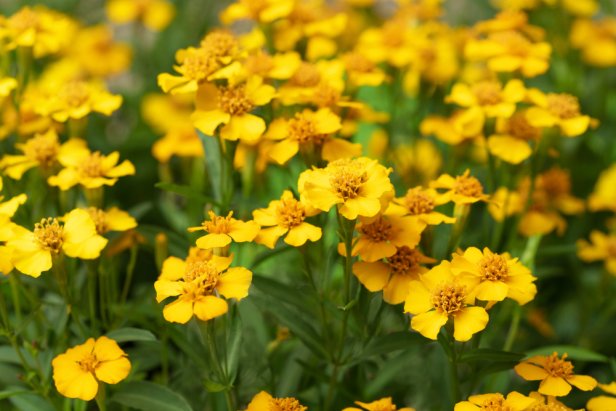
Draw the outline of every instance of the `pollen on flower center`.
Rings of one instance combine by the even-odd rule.
[[[553,168],[541,175],[541,187],[549,197],[553,198],[561,196],[570,192],[571,188],[571,183],[569,175],[566,171],[558,168]]]
[[[321,80],[321,76],[319,72],[315,66],[308,63],[302,63],[294,74],[289,81],[293,85],[301,87],[313,87],[317,85]]]
[[[357,197],[361,188],[362,184],[366,182],[368,177],[366,171],[362,169],[360,165],[349,160],[343,159],[330,163],[333,172],[330,178],[330,183],[338,195],[344,200],[353,199]]]
[[[297,399],[289,397],[290,398],[271,398],[270,409],[272,411],[303,411],[307,410],[307,407],[301,405]]]
[[[232,115],[242,115],[251,111],[254,106],[253,102],[247,97],[244,84],[232,87],[223,87],[219,88],[218,104],[221,110]]]
[[[276,211],[277,220],[281,226],[287,228],[291,228],[295,227],[299,225],[304,221],[305,217],[305,211],[304,207],[300,202],[295,199],[283,199],[280,204]]]
[[[363,225],[359,228],[360,233],[369,238],[373,242],[381,242],[388,241],[391,237],[393,229],[393,225],[387,220],[381,217],[380,217],[373,222],[369,224]]]
[[[455,193],[466,196],[471,197],[479,197],[483,195],[483,186],[476,177],[470,176],[467,171],[465,174],[456,177],[453,188]]]
[[[92,353],[90,353],[81,360],[77,361],[81,369],[86,372],[92,373],[95,371],[99,364],[99,362],[96,356]]]
[[[570,361],[566,361],[567,356],[566,352],[560,359],[555,351],[547,358],[544,367],[549,374],[554,377],[559,377],[566,378],[573,374],[573,365]]]
[[[580,114],[580,106],[577,97],[563,93],[551,93],[547,95],[547,102],[548,110],[557,116],[562,119],[567,119],[575,117]]]
[[[616,238],[612,237],[611,236],[608,240],[606,248],[607,248],[607,252],[610,257],[616,257]]]
[[[433,198],[425,193],[422,192],[421,188],[412,188],[414,189],[409,189],[404,199],[405,204],[410,214],[415,215],[426,214],[432,212],[435,206],[435,203]]]
[[[530,411],[568,411],[571,409],[559,403],[553,402],[551,402],[547,404],[540,404],[536,405],[531,408],[530,407]]]
[[[24,31],[30,28],[35,28],[39,26],[39,18],[36,12],[26,6],[11,16],[8,22],[8,26],[16,30],[20,31]]]
[[[50,168],[55,163],[59,150],[59,145],[57,140],[43,135],[37,135],[26,142],[24,149],[24,153],[27,157],[35,160],[43,168]]]
[[[206,51],[202,49],[198,49],[186,56],[182,62],[182,73],[188,78],[198,81],[205,79],[217,66],[216,62],[210,57]]]
[[[316,131],[316,126],[314,121],[301,113],[297,113],[294,118],[289,120],[288,127],[289,138],[296,140],[301,144],[311,143],[310,142],[321,145],[328,135],[323,134],[318,134]]]
[[[103,175],[103,167],[102,163],[103,157],[99,151],[93,152],[79,164],[79,171],[82,176],[87,177],[94,178],[99,177]]]
[[[95,207],[88,207],[87,211],[94,222],[96,227],[97,234],[104,234],[108,231],[108,227],[106,219],[106,216],[104,211]]]
[[[484,401],[481,405],[480,411],[514,411],[511,407],[505,404],[505,400],[502,395],[498,394],[498,395],[490,398]]]
[[[432,303],[437,312],[449,315],[457,313],[464,308],[464,300],[466,296],[466,292],[465,287],[453,284],[448,284],[436,289],[432,296]]]
[[[483,258],[478,263],[479,267],[479,271],[483,280],[492,281],[505,281],[508,276],[508,269],[507,262],[505,258],[497,254],[493,254]]]
[[[231,229],[230,225],[233,213],[234,212],[229,212],[228,216],[216,216],[213,211],[209,211],[208,214],[210,218],[210,221],[205,221],[201,224],[206,232],[213,234],[225,234],[229,233]]]
[[[392,257],[388,257],[388,263],[391,268],[394,275],[405,275],[412,271],[414,268],[418,267],[421,255],[419,251],[415,249],[412,249],[406,246],[401,246],[403,247],[398,248],[396,252]]]
[[[60,252],[63,244],[63,227],[56,218],[44,218],[38,223],[36,223],[33,231],[36,239],[41,246],[45,249],[56,254]]]
[[[66,83],[59,91],[58,94],[58,98],[63,101],[69,106],[73,107],[77,107],[83,104],[88,101],[90,95],[88,89],[84,83],[80,81],[74,81]]]
[[[502,101],[501,90],[501,86],[498,82],[492,81],[482,81],[472,86],[472,90],[480,105],[492,105],[500,103]]]
[[[356,52],[345,54],[344,61],[346,66],[349,71],[365,72],[369,72],[375,69],[375,64],[367,58],[361,54]]]
[[[274,66],[274,62],[271,56],[265,53],[261,52],[253,55],[248,56],[244,63],[249,72],[265,77]]]
[[[313,97],[315,104],[320,107],[329,107],[333,106],[337,104],[341,97],[340,92],[336,89],[330,86],[326,85],[319,85],[315,90]]]
[[[532,126],[528,121],[526,117],[523,113],[516,113],[507,121],[507,131],[513,136],[520,139],[527,140],[535,140],[540,137],[541,133],[540,129]]]
[[[220,275],[215,265],[210,261],[195,261],[187,264],[186,267],[183,279],[194,293],[200,295],[207,295],[212,294],[218,282]]]
[[[223,30],[220,30],[209,33],[201,42],[201,46],[212,58],[219,58],[233,54],[238,47],[237,39],[229,32]]]

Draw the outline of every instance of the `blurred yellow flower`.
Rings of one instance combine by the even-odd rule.
[[[606,270],[612,275],[616,276],[616,235],[612,234],[605,234],[597,230],[593,230],[590,235],[590,243],[581,239],[577,241],[578,255],[582,260],[590,262],[603,260]]]
[[[427,185],[429,181],[436,177],[441,169],[443,162],[442,153],[434,143],[427,139],[420,139],[411,145],[405,143],[393,148],[392,156],[396,172],[408,185],[419,185],[417,184]]]
[[[593,377],[582,375],[574,375],[573,370],[574,366],[571,362],[566,360],[567,355],[566,353],[561,357],[555,352],[549,356],[534,356],[523,361],[514,367],[516,373],[526,380],[531,381],[541,381],[538,392],[544,395],[560,397],[568,395],[571,390],[572,385],[584,391],[589,391],[594,389],[598,383]]]
[[[593,398],[588,401],[586,408],[589,411],[610,411],[616,408],[616,397],[602,395]],[[598,384],[598,387],[605,392],[616,396],[616,382],[612,382],[609,384]]]
[[[593,191],[588,198],[588,206],[591,211],[595,211],[608,210],[616,212],[616,164],[614,164],[602,171],[594,187]]]
[[[364,411],[362,410],[371,411],[415,411],[415,409],[410,407],[397,408],[397,407],[392,401],[392,397],[385,397],[370,403],[366,403],[358,401],[354,403],[362,408],[350,407],[344,408],[343,411]]]
[[[97,259],[108,240],[97,234],[95,223],[87,211],[76,209],[67,214],[62,224],[55,218],[45,218],[35,224],[33,232],[21,227],[14,229],[14,236],[7,241],[6,245],[13,249],[12,262],[17,270],[33,277],[39,277],[41,273],[52,268],[53,262],[63,254],[70,257],[84,259]]]
[[[490,197],[483,192],[483,186],[478,179],[470,175],[470,170],[467,169],[463,174],[453,177],[447,174],[444,174],[440,176],[434,181],[430,183],[430,188],[443,189],[448,190],[441,195],[457,204],[471,204],[480,201],[487,201]]]
[[[115,42],[113,38],[113,34],[111,30],[108,26],[98,25],[80,29],[67,53],[69,58],[78,62],[85,72],[94,77],[105,77],[118,74],[128,69],[131,62],[132,52],[131,47],[127,44]]]
[[[252,279],[252,273],[244,267],[229,267],[232,261],[232,257],[223,257],[214,255],[210,252],[203,252],[199,253],[192,253],[185,261],[176,257],[169,257],[164,261],[160,277],[154,284],[157,302],[160,302],[170,297],[178,297],[174,301],[166,305],[163,310],[163,316],[167,321],[185,324],[194,316],[203,321],[207,321],[226,313],[228,309],[228,302],[219,296],[221,295],[228,299],[233,298],[240,300],[247,296]]]
[[[541,129],[530,124],[525,111],[514,113],[509,119],[497,119],[494,134],[488,137],[487,143],[490,153],[508,163],[515,164],[519,164],[531,156],[532,152],[531,142],[537,144],[541,136]]]
[[[0,222],[3,217],[11,218],[15,214],[20,205],[23,205],[27,199],[27,195],[22,193],[4,202],[4,196],[0,195]],[[3,181],[0,176],[0,193],[3,188]]]
[[[233,3],[220,13],[220,19],[222,23],[228,25],[238,20],[245,19],[250,19],[260,23],[270,23],[278,19],[283,18],[289,15],[293,9],[295,0],[240,0]]]
[[[528,410],[533,411],[542,411],[546,410],[549,411],[553,410],[560,411],[581,411],[579,410],[575,410],[567,406],[561,402],[557,400],[554,396],[549,395],[543,396],[539,392],[533,391],[528,396],[536,400],[536,403]]]
[[[531,410],[531,406],[536,402],[536,399],[523,395],[515,391],[514,391],[506,395],[506,397],[499,393],[481,394],[469,396],[468,401],[458,402],[455,406],[454,411],[471,411],[494,410],[521,411]]]
[[[591,124],[591,117],[580,114],[580,106],[577,97],[569,94],[561,93],[544,93],[538,89],[534,88],[527,91],[528,99],[534,106],[527,109],[526,114],[529,124],[535,127],[558,127],[563,135],[567,137],[574,137],[584,133]]]
[[[298,186],[302,201],[322,211],[329,211],[335,204],[340,214],[350,220],[354,220],[359,216],[370,217],[374,216],[386,208],[394,193],[393,188],[388,176],[391,171],[374,160],[364,157],[351,160],[347,159],[337,160],[328,164],[325,168],[315,168],[302,172],[299,178]]]
[[[288,411],[307,411],[308,407],[304,406],[296,399],[292,397],[280,398],[275,398],[265,391],[261,391],[253,397],[245,411],[277,411],[281,410]]]
[[[434,211],[436,207],[444,204],[450,201],[448,197],[438,194],[433,188],[425,188],[418,186],[408,190],[404,197],[394,199],[387,210],[386,214],[407,215],[416,216],[422,221],[429,225],[438,225],[442,223],[451,224],[455,222],[455,218],[447,216],[439,212]]]
[[[495,221],[501,222],[505,219],[513,215],[519,214],[524,210],[526,199],[520,192],[514,190],[510,190],[505,187],[499,187],[491,197],[491,201],[487,204],[488,211]]]
[[[280,200],[274,200],[269,203],[268,207],[254,210],[253,213],[254,222],[262,227],[254,241],[265,245],[270,248],[274,248],[278,239],[285,234],[284,242],[295,247],[299,247],[303,245],[308,241],[314,242],[320,240],[323,231],[318,227],[306,222],[305,219],[318,214],[320,210],[315,209],[294,198],[291,191],[285,190],[282,195]]]
[[[187,228],[189,232],[204,231],[208,233],[196,240],[197,247],[204,249],[221,248],[230,245],[232,241],[239,242],[248,242],[253,240],[259,232],[260,227],[255,221],[245,221],[237,220],[233,218],[233,212],[229,212],[227,216],[218,216],[212,211],[208,211],[209,220],[204,220],[200,226]]]
[[[103,235],[111,231],[116,231],[121,232],[137,227],[137,221],[128,213],[116,207],[112,207],[106,210],[101,209],[94,207],[90,207],[86,209],[95,224],[97,233]]]
[[[375,63],[358,51],[353,51],[342,56],[342,60],[345,64],[345,68],[348,78],[349,83],[354,87],[363,86],[379,86],[387,80],[387,76],[384,71],[379,68],[376,63]]]
[[[58,156],[62,151],[67,149],[66,145],[61,146],[57,133],[52,129],[43,134],[38,134],[22,143],[16,143],[15,148],[24,154],[18,155],[11,155],[7,154],[0,158],[0,168],[4,174],[16,180],[20,180],[25,172],[34,167],[39,167],[43,176],[51,174],[58,165]],[[74,140],[71,144],[81,145],[84,149],[86,144],[84,140]]]
[[[99,339],[90,338],[83,344],[69,348],[66,352],[55,357],[52,362],[54,380],[56,388],[61,395],[70,398],[76,398],[86,401],[92,400],[97,395],[99,388],[99,383],[116,384],[125,379],[131,371],[131,364],[126,354],[115,341],[102,335]]]
[[[12,91],[13,90],[17,88],[18,84],[16,79],[12,77],[0,77],[0,98],[3,98],[8,96]]]
[[[612,17],[605,17],[601,19],[579,19],[574,22],[571,29],[570,36],[571,45],[576,49],[580,49],[583,60],[588,64],[600,67],[611,67],[616,65],[616,18]]]
[[[169,25],[175,15],[175,9],[174,4],[166,0],[108,0],[106,4],[106,11],[110,20],[116,23],[123,24],[135,21],[140,21],[146,27],[154,31],[160,31]]]

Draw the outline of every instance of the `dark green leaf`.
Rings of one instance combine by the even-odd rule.
[[[554,345],[552,346],[543,347],[532,350],[526,352],[526,356],[545,355],[549,355],[555,352],[560,355],[567,353],[569,359],[593,362],[608,362],[609,358],[601,354],[585,348],[563,345]]]
[[[261,292],[269,298],[296,306],[303,310],[313,306],[312,301],[306,297],[306,294],[301,292],[297,289],[289,286],[283,283],[254,273],[252,280],[252,284]]]
[[[157,340],[154,334],[147,330],[130,327],[126,327],[108,332],[107,337],[112,339],[118,342],[145,341],[155,341]]]
[[[214,393],[224,391],[227,387],[223,384],[216,381],[210,380],[205,380],[204,384],[207,391],[210,392]]]
[[[136,381],[122,384],[110,400],[122,405],[145,411],[192,411],[191,407],[185,398],[171,390],[165,386],[149,382],[141,381]]]
[[[420,343],[423,339],[419,334],[408,331],[400,331],[377,337],[372,342],[367,345],[361,355],[362,358],[368,358],[373,356],[387,354],[399,350],[403,350]]]
[[[192,188],[188,186],[180,185],[172,183],[164,182],[155,183],[155,187],[160,189],[166,191],[174,193],[191,200],[203,202],[201,203],[205,204],[209,204],[217,206],[220,204],[216,200],[210,197],[206,196],[201,193],[197,192]]]
[[[28,393],[9,397],[10,402],[20,411],[55,411],[55,407],[42,397],[38,395],[32,393]]]
[[[28,394],[32,394],[32,392],[27,390],[16,388],[15,389],[11,389],[3,391],[0,391],[0,400],[1,400],[21,395]]]
[[[485,348],[479,348],[466,351],[459,357],[459,362],[475,362],[479,361],[502,362],[518,362],[526,355],[522,354],[504,351]]]

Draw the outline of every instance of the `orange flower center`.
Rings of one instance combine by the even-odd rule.
[[[312,87],[316,86],[320,82],[321,76],[319,72],[315,66],[311,64],[307,63],[302,63],[294,74],[289,81],[289,83],[295,86],[302,87]]]
[[[25,7],[11,16],[8,21],[8,26],[13,29],[19,32],[24,31],[31,28],[37,28],[39,25],[39,18],[38,14],[31,9],[27,7]]]
[[[185,56],[182,62],[182,72],[184,76],[190,79],[198,81],[204,80],[208,75],[218,68],[218,65],[214,59],[202,48],[189,52],[188,56]]]
[[[412,188],[414,189],[409,189],[404,199],[405,204],[410,214],[415,215],[427,214],[433,211],[435,204],[433,197],[424,192],[422,192],[421,188]]]
[[[573,365],[570,361],[566,361],[567,355],[568,354],[564,354],[560,359],[555,351],[554,353],[549,356],[544,366],[544,368],[551,376],[555,377],[559,377],[566,378],[572,375],[573,371]]]
[[[260,52],[260,53],[248,56],[244,64],[248,71],[259,76],[264,77],[274,68],[274,63],[272,57],[266,53]]]
[[[607,252],[610,257],[616,257],[616,237],[612,236],[611,235],[608,239],[606,249],[607,247]]]
[[[42,248],[56,254],[60,253],[63,243],[63,227],[56,218],[43,218],[40,222],[35,224],[34,231],[35,239]]]
[[[232,115],[242,115],[251,111],[254,106],[253,102],[247,97],[244,84],[232,87],[223,87],[219,88],[218,104],[222,111]]]
[[[208,295],[213,294],[215,288],[218,282],[220,275],[215,265],[210,261],[195,261],[187,263],[183,279],[185,282],[186,292],[196,295]]]
[[[340,92],[336,89],[327,85],[321,85],[316,88],[314,93],[312,97],[315,104],[319,107],[331,107],[336,105],[339,101],[341,97]]]
[[[565,406],[561,403],[553,401],[549,402],[550,403],[536,405],[529,409],[532,411],[570,411],[571,409]]]
[[[88,178],[95,178],[103,176],[103,167],[102,163],[103,157],[101,153],[97,151],[92,153],[79,164],[78,170],[81,176]]]
[[[346,67],[348,71],[353,71],[362,73],[366,73],[370,72],[375,69],[375,64],[363,55],[357,52],[352,52],[345,55],[344,60]]]
[[[501,90],[501,86],[498,82],[492,81],[482,81],[477,83],[472,86],[472,91],[478,101],[479,105],[485,106],[486,105],[494,105],[500,103],[502,100]]]
[[[63,87],[59,91],[57,95],[60,100],[66,103],[67,106],[72,107],[78,107],[86,103],[90,99],[90,95],[87,85],[80,81],[72,81],[63,85]]]
[[[460,176],[456,176],[455,181],[453,187],[454,192],[457,194],[469,197],[481,197],[483,194],[483,187],[479,180],[472,176],[470,176],[467,171],[465,174]]]
[[[523,113],[516,113],[507,121],[507,131],[513,136],[520,139],[525,140],[536,140],[540,137],[541,133],[540,129],[532,126],[528,121]]]
[[[466,296],[466,291],[465,287],[454,284],[446,284],[436,289],[432,296],[432,303],[437,312],[449,315],[454,314],[460,311],[464,308],[464,300]]]
[[[236,53],[238,46],[237,39],[229,32],[221,30],[210,32],[201,42],[201,46],[211,58],[218,59],[226,56],[230,56]]]
[[[556,198],[570,193],[571,187],[570,175],[564,170],[558,168],[554,168],[549,170],[540,176],[540,186],[549,198]]]
[[[492,254],[481,259],[478,264],[479,266],[479,271],[481,275],[482,281],[504,281],[509,277],[508,268],[506,259],[500,255],[496,254]]]
[[[210,221],[205,220],[202,224],[205,231],[209,233],[216,234],[228,234],[231,230],[231,226],[233,211],[229,212],[227,216],[216,216],[213,211],[209,211],[208,214],[210,218]]]
[[[106,233],[108,231],[108,227],[106,219],[106,215],[104,211],[95,207],[89,207],[87,210],[90,216],[95,224],[97,233],[101,235]]]
[[[391,48],[398,48],[404,46],[405,38],[404,34],[406,31],[399,23],[395,22],[390,22],[385,24],[383,28],[382,35],[384,45]]]
[[[333,171],[330,178],[330,184],[334,190],[344,201],[358,197],[361,187],[367,180],[368,176],[365,170],[362,169],[361,165],[350,160],[346,159],[333,161],[328,167]]]
[[[50,138],[44,135],[37,135],[26,142],[23,150],[26,157],[35,161],[43,168],[47,169],[52,167],[55,163],[59,150],[59,145],[56,138]]]
[[[373,222],[369,224],[359,227],[359,232],[363,235],[367,237],[371,242],[384,242],[388,241],[391,237],[393,233],[393,227],[392,223],[382,217],[380,217]]]
[[[96,356],[92,353],[90,353],[81,360],[77,362],[81,369],[85,372],[94,373],[99,364],[99,362]]]
[[[303,411],[307,410],[307,407],[301,405],[297,399],[290,397],[288,398],[272,398],[270,401],[270,411]]]
[[[505,400],[502,395],[496,393],[496,395],[484,401],[481,405],[480,411],[514,411],[510,406],[506,405]]]
[[[418,250],[409,248],[406,245],[398,248],[395,254],[388,258],[388,263],[392,270],[392,275],[401,275],[414,274],[419,265],[420,260],[422,256]]]
[[[318,134],[316,131],[316,125],[312,118],[301,113],[297,113],[294,118],[289,120],[288,127],[289,138],[296,140],[301,144],[313,143],[316,144],[322,144],[327,137],[327,134]]]
[[[563,93],[551,93],[547,95],[547,103],[549,111],[561,119],[569,119],[580,115],[580,106],[577,97]]]
[[[305,217],[305,210],[303,205],[297,200],[292,198],[290,199],[285,199],[281,200],[280,204],[276,211],[276,214],[279,225],[288,229],[295,227],[299,225],[304,221]]]

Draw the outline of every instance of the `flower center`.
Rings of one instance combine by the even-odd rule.
[[[63,227],[56,218],[43,218],[40,222],[35,224],[34,233],[36,240],[42,248],[56,254],[60,253],[63,243]]]
[[[393,229],[393,225],[387,220],[381,217],[380,217],[371,223],[366,225],[362,225],[359,229],[359,232],[363,235],[369,238],[370,242],[384,242],[388,241],[391,237]]]
[[[191,261],[193,262],[187,263],[183,279],[187,283],[188,290],[196,295],[209,295],[213,293],[218,281],[220,274],[212,261]]]
[[[31,28],[37,28],[39,24],[39,19],[38,14],[28,7],[25,7],[11,16],[8,21],[8,26],[13,29],[17,31],[24,31]]]
[[[201,42],[201,46],[211,58],[217,59],[235,54],[238,47],[237,39],[229,32],[222,30],[210,32]]]
[[[547,404],[542,404],[536,405],[531,408],[530,407],[530,411],[570,411],[571,409],[567,407],[560,403],[554,402],[550,402]]]
[[[103,167],[102,163],[103,157],[99,151],[92,153],[80,163],[78,169],[81,176],[91,178],[101,177],[103,174]]]
[[[181,69],[182,73],[188,78],[194,80],[199,81],[203,80],[218,67],[217,63],[211,57],[203,48],[200,49],[190,50],[184,58],[182,62]]]
[[[453,284],[446,284],[436,289],[432,296],[432,303],[437,312],[448,315],[455,314],[464,308],[464,300],[466,296],[466,292],[465,287]]]
[[[399,247],[395,254],[388,258],[388,263],[392,270],[392,274],[397,275],[402,275],[413,274],[415,270],[419,267],[419,262],[422,254],[416,249],[412,249],[406,246]]]
[[[519,139],[526,140],[535,140],[540,137],[541,133],[540,129],[532,126],[528,121],[523,113],[516,113],[507,121],[507,131],[513,136]]]
[[[501,86],[498,82],[492,81],[482,81],[477,83],[472,86],[472,90],[474,94],[478,101],[479,105],[485,106],[486,105],[494,105],[499,103],[502,101],[501,90]]]
[[[259,76],[264,77],[274,68],[274,64],[273,60],[271,56],[263,52],[259,52],[259,53],[249,56],[244,63],[248,71]]]
[[[569,119],[580,115],[580,106],[577,97],[563,93],[548,93],[547,98],[548,110],[561,119]]]
[[[492,397],[484,401],[481,405],[480,411],[514,411],[511,407],[505,404],[505,400],[501,394],[497,394]]]
[[[541,175],[541,187],[550,198],[556,198],[570,193],[571,187],[570,175],[564,170],[557,168],[553,168]]]
[[[498,43],[505,45],[507,49],[508,54],[519,56],[526,56],[529,54],[529,50],[532,45],[523,35],[516,31],[510,30],[512,31],[506,31],[494,33],[489,37]]]
[[[312,119],[302,113],[297,113],[294,118],[289,120],[288,127],[289,138],[296,140],[301,144],[311,143],[322,144],[327,137],[327,134],[318,134],[316,131],[316,125]]]
[[[362,184],[366,182],[368,177],[366,171],[361,168],[360,164],[347,159],[340,159],[329,164],[332,166],[332,174],[330,178],[330,183],[335,191],[344,201],[356,198],[359,194]]]
[[[59,150],[59,146],[57,138],[51,138],[45,135],[36,135],[36,136],[27,141],[24,146],[24,153],[27,157],[36,161],[43,168],[51,168],[55,163]]]
[[[390,21],[384,25],[382,32],[383,43],[386,47],[393,48],[399,48],[404,46],[404,42],[405,38],[404,34],[406,31],[398,22],[394,21]]]
[[[455,181],[453,187],[454,192],[457,194],[469,197],[481,197],[483,194],[483,187],[477,178],[469,175],[468,171],[460,176],[456,176]]]
[[[287,398],[272,398],[270,404],[270,411],[303,411],[307,410],[307,407],[301,405],[299,401],[294,398],[291,397]]]
[[[554,377],[559,377],[566,378],[572,375],[573,371],[573,364],[566,360],[568,354],[564,354],[560,359],[555,351],[554,353],[549,356],[544,367],[549,374]]]
[[[95,224],[97,233],[101,235],[106,233],[108,231],[108,227],[106,219],[106,215],[104,211],[95,207],[89,207],[87,210],[90,216]]]
[[[85,357],[81,360],[77,362],[82,370],[85,372],[94,373],[95,369],[99,366],[99,362],[96,356],[92,353],[90,353]]]
[[[69,107],[78,107],[82,105],[88,101],[90,94],[87,86],[83,82],[77,81],[72,81],[67,83],[59,90],[58,94],[58,98],[66,103]]]
[[[281,203],[277,209],[276,214],[279,225],[288,229],[295,227],[299,225],[304,221],[305,217],[305,211],[304,207],[300,202],[295,199],[281,199]]]
[[[506,259],[500,255],[496,254],[491,255],[483,258],[478,263],[479,267],[479,271],[481,275],[482,281],[505,281],[508,277],[508,268]]]
[[[312,87],[316,86],[320,82],[321,76],[319,72],[315,66],[311,64],[307,63],[302,63],[294,74],[289,81],[290,84],[300,87]]]
[[[435,205],[434,198],[424,192],[423,193],[421,188],[420,187],[409,189],[404,199],[405,204],[410,214],[415,215],[427,214],[433,211]]]
[[[346,67],[348,71],[352,71],[364,73],[368,73],[375,69],[375,64],[363,55],[357,52],[353,52],[345,55],[344,60]]]
[[[341,97],[340,92],[336,89],[327,85],[322,84],[316,88],[312,97],[315,104],[319,107],[332,107],[336,105],[339,101]]]
[[[607,242],[607,247],[606,245],[608,255],[611,257],[616,257],[616,237],[610,236]]]
[[[230,224],[231,224],[233,212],[229,212],[227,216],[216,216],[213,211],[209,211],[208,214],[210,218],[210,221],[205,221],[201,224],[206,232],[213,234],[228,234],[231,230]]]
[[[229,114],[239,116],[251,111],[254,106],[253,102],[247,97],[244,84],[232,87],[223,87],[219,88],[218,104],[221,110]]]

